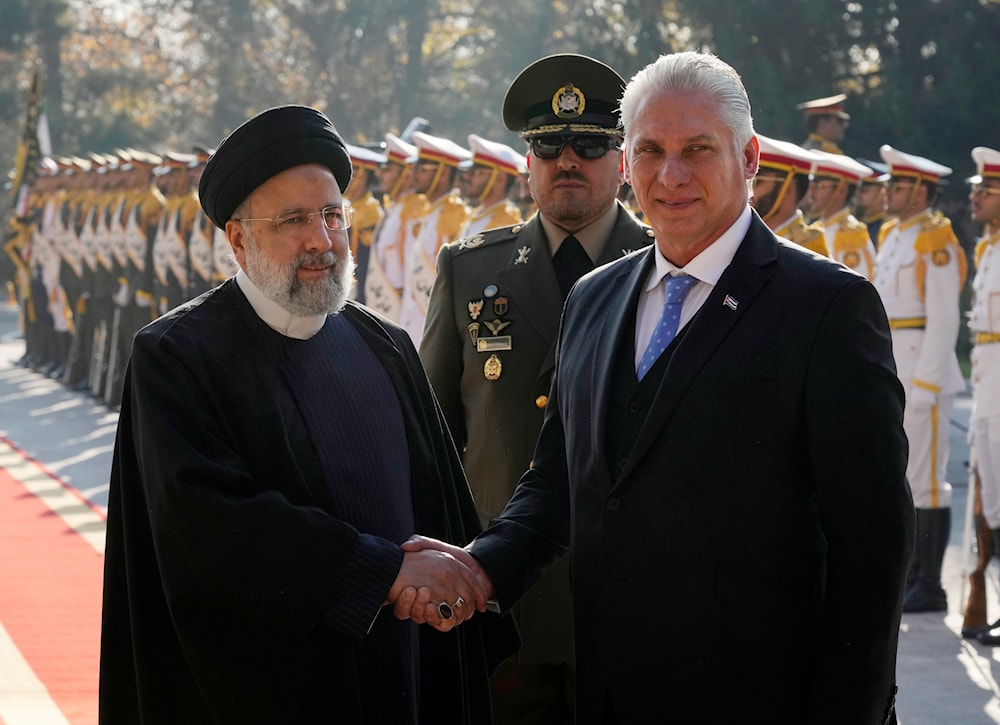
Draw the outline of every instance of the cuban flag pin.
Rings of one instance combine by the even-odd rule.
[[[735,311],[740,303],[731,296],[727,294],[724,299],[723,304],[730,309]]]

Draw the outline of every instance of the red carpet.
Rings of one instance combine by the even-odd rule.
[[[97,702],[103,557],[39,497],[30,491],[5,468],[0,467],[0,622],[14,645],[67,721],[73,725],[97,724]],[[22,712],[21,720],[26,723],[24,712],[10,703],[19,701],[19,693],[0,693],[0,722],[16,725],[12,712]],[[56,477],[49,476],[36,464],[32,464],[34,487],[40,482],[54,492],[65,494],[64,487]],[[40,711],[31,721],[38,723],[58,722],[59,718],[46,718]],[[0,440],[0,447],[6,448],[6,441]],[[0,661],[0,673],[6,663]]]

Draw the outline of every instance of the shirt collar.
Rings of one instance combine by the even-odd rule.
[[[606,212],[582,229],[573,233],[592,261],[599,259],[606,240],[610,237],[618,216],[619,205],[616,201],[610,205]],[[543,213],[539,212],[540,220],[549,242],[551,253],[555,254],[562,242],[570,233],[555,223],[547,219]]]
[[[278,304],[266,297],[241,268],[236,275],[236,281],[258,316],[270,327],[277,332],[287,337],[303,340],[309,339],[321,330],[326,320],[327,314],[304,316],[293,315]]]
[[[678,272],[688,274],[700,281],[714,286],[733,259],[738,248],[748,232],[752,219],[751,208],[747,206],[733,225],[729,228],[704,250],[683,267],[679,268],[664,257],[658,246],[654,245],[654,256],[657,274],[652,275],[647,284],[647,291],[658,285],[664,276]]]

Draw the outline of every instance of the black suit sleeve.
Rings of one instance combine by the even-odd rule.
[[[896,376],[887,319],[873,286],[860,279],[843,289],[826,313],[810,357],[806,388],[809,452],[818,497],[822,531],[827,545],[826,589],[817,672],[814,677],[808,722],[881,722],[893,692],[903,582],[912,546],[914,511],[905,478],[907,443],[902,427],[904,393]]]

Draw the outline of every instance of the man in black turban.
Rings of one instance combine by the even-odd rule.
[[[451,438],[409,338],[403,330],[346,298],[351,266],[348,244],[349,208],[342,199],[352,168],[343,142],[326,116],[310,107],[288,106],[265,110],[225,138],[205,168],[199,190],[204,211],[226,234],[241,269],[233,278],[156,320],[136,334],[126,375],[109,499],[101,662],[100,719],[103,725],[143,723],[490,723],[488,675],[519,643],[510,618],[486,613],[485,593],[465,566],[446,556],[458,583],[421,589],[459,622],[482,610],[469,625],[446,634],[397,619],[388,608],[404,589],[425,584],[430,562],[443,559],[439,552],[404,553],[399,545],[416,531],[463,545],[479,530],[478,517]]]

